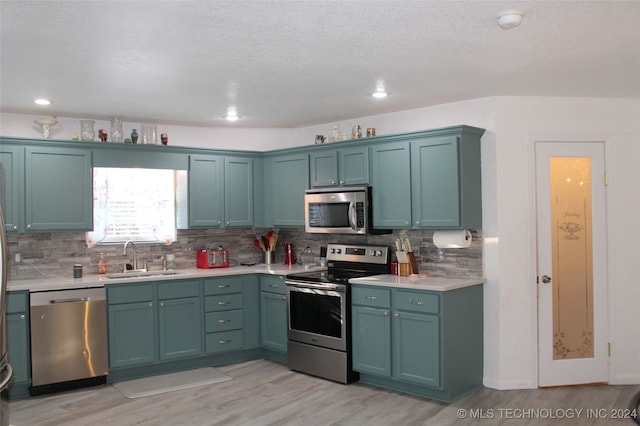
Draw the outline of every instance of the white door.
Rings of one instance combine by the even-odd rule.
[[[604,382],[608,382],[608,342],[607,287],[604,142],[536,142],[537,230],[539,387]]]

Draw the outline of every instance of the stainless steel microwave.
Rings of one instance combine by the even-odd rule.
[[[324,188],[309,189],[305,193],[305,204],[304,208],[305,216],[305,232],[312,233],[360,234],[381,233],[386,233],[391,231],[373,231],[371,197],[370,187],[356,187]]]

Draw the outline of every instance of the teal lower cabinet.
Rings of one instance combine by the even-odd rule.
[[[109,368],[132,367],[152,363],[157,360],[156,338],[157,334],[156,330],[154,292],[154,284],[127,284],[107,286],[109,357]]]
[[[444,292],[411,290],[387,287],[354,285],[352,295],[353,368],[360,373],[360,381],[366,383],[433,399],[450,402],[482,386],[483,350],[482,337],[483,299],[482,286],[478,285]]]
[[[241,275],[210,278],[204,279],[205,340],[205,353],[221,353],[259,348],[259,309],[258,286],[253,280],[257,281],[257,277],[250,275]]]
[[[286,298],[287,291],[283,276],[269,275],[264,275],[260,277],[260,312],[261,344],[263,348],[267,350],[267,356],[271,359],[282,362],[286,362],[287,346],[287,302]]]
[[[8,360],[13,369],[13,377],[9,386],[9,398],[24,396],[28,395],[28,388],[31,383],[30,342],[29,309],[29,293],[26,291],[7,292],[6,316]]]
[[[199,356],[202,352],[202,300],[200,290],[201,280],[190,280],[189,281],[169,282],[157,284],[159,305],[158,311],[159,327],[159,360],[169,360],[179,358]]]

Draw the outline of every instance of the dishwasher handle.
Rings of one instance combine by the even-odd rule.
[[[58,299],[54,299],[50,300],[50,304],[73,303],[84,302],[88,302],[95,301],[95,299],[91,297],[77,297],[79,298]]]

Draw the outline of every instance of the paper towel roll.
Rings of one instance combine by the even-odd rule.
[[[433,241],[435,246],[442,249],[447,248],[467,248],[471,245],[472,237],[471,233],[467,230],[447,230],[443,231],[435,231],[433,235]]]

